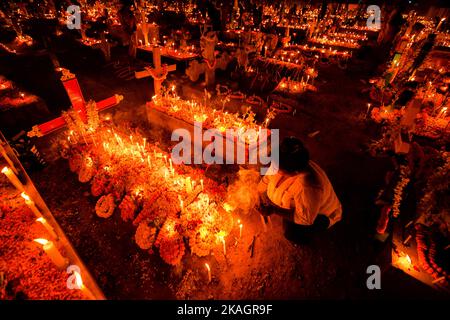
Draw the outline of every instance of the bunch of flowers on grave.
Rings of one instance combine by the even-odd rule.
[[[232,212],[222,210],[222,203],[225,196],[225,189],[206,178],[201,171],[182,165],[176,166],[171,163],[170,156],[155,145],[148,143],[139,133],[125,134],[122,130],[99,123],[95,131],[84,139],[78,139],[72,131],[78,130],[81,125],[74,115],[67,136],[60,140],[68,142],[68,137],[72,137],[71,143],[66,143],[66,148],[70,170],[76,174],[80,183],[90,183],[91,196],[96,197],[95,214],[103,220],[118,215],[119,219],[134,226],[136,230],[134,237],[137,246],[150,252],[157,248],[162,260],[171,265],[178,265],[188,250],[185,243],[189,246],[190,252],[199,256],[207,255],[216,247],[221,248],[223,239],[236,227]],[[248,118],[254,117],[249,113]]]

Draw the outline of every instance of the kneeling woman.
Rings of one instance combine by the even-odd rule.
[[[342,219],[342,207],[326,174],[317,164],[309,160],[309,153],[300,140],[291,136],[283,140],[280,146],[279,163],[277,172],[274,165],[262,179],[258,187],[261,203],[261,213],[265,215],[277,214],[283,217],[283,222],[286,238],[295,242],[302,243],[309,239],[313,233],[325,230]]]

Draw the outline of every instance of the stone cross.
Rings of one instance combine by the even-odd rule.
[[[217,63],[215,55],[215,45],[217,44],[218,40],[216,32],[210,31],[202,35],[201,39],[201,43],[202,55],[204,59],[206,64],[205,73],[205,78],[206,86],[209,87],[213,86],[215,82],[215,70],[217,66]]]
[[[152,49],[153,58],[153,62],[154,68],[146,67],[144,71],[135,71],[135,78],[139,79],[151,76],[154,80],[154,89],[155,95],[161,95],[161,86],[162,82],[166,79],[168,72],[175,71],[176,69],[176,65],[161,65],[161,46],[155,45]]]

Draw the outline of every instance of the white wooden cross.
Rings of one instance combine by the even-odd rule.
[[[160,95],[161,91],[161,86],[162,82],[166,79],[168,72],[175,71],[176,69],[176,65],[161,65],[161,47],[156,45],[152,47],[153,58],[153,62],[154,68],[146,67],[144,71],[135,71],[135,78],[139,79],[151,76],[154,80],[154,89],[155,95]]]

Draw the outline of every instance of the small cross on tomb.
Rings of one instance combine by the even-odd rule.
[[[135,72],[135,78],[139,79],[151,76],[154,80],[154,89],[155,95],[161,95],[161,84],[166,78],[169,72],[176,70],[176,65],[166,65],[168,64],[161,65],[161,47],[156,45],[152,47],[153,58],[153,62],[154,68],[146,67],[144,71],[139,71]]]

